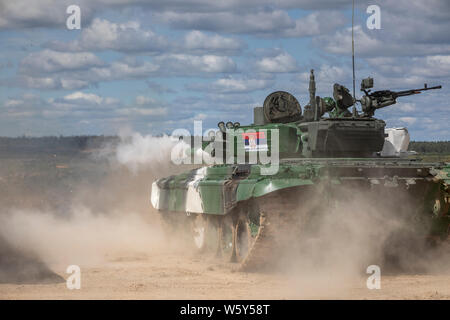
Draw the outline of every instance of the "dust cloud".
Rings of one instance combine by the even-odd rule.
[[[143,136],[136,133],[129,136],[122,136],[117,146],[106,145],[100,150],[95,150],[90,156],[90,160],[102,174],[100,179],[82,179],[74,186],[68,199],[56,199],[64,204],[60,210],[33,209],[17,207],[3,208],[0,217],[0,282],[28,282],[60,280],[49,268],[64,272],[68,265],[90,266],[104,263],[117,256],[137,258],[165,250],[164,239],[160,224],[159,217],[150,205],[150,186],[154,179],[184,170],[171,163],[171,151],[175,143],[168,137]],[[17,197],[28,197],[26,187],[17,191]]]
[[[0,235],[0,283],[56,283],[64,281],[62,277],[59,276],[51,270],[48,267],[37,255],[32,252],[24,252],[7,241]]]
[[[423,274],[442,273],[449,260],[448,247],[434,247],[425,239],[431,226],[424,220],[419,219],[422,199],[411,194],[411,190],[383,187],[368,189],[354,187],[336,186],[336,190],[327,190],[317,188],[297,205],[298,209],[297,216],[306,221],[297,238],[288,245],[278,265],[278,270],[285,272],[291,277],[290,290],[304,291],[308,296],[315,295],[321,297],[331,294],[338,295],[349,291],[355,287],[365,286],[365,282],[372,273],[366,270],[370,265],[380,266],[381,275],[400,274]],[[327,198],[331,191],[333,197]]]
[[[152,169],[157,172],[161,169],[164,170],[169,162],[171,161],[172,151],[177,145],[178,141],[172,137],[165,135],[161,137],[157,137],[149,135],[143,136],[138,133],[134,133],[128,136],[121,134],[121,142],[113,152],[116,156],[111,159],[117,161],[118,164],[123,165],[130,169],[133,173],[137,173],[141,170]]]
[[[252,293],[267,294],[272,289],[267,289],[273,279],[264,274],[247,276],[230,272],[230,268],[222,262],[209,266],[209,257],[201,257],[201,263],[184,262],[183,256],[164,258],[167,265],[160,265],[160,256],[169,250],[183,250],[168,245],[157,213],[150,205],[151,182],[156,179],[185,171],[193,167],[174,165],[171,161],[173,147],[177,142],[166,136],[158,137],[130,134],[121,136],[118,145],[109,145],[91,153],[88,163],[80,163],[79,167],[94,166],[95,179],[78,179],[69,198],[55,199],[64,203],[53,210],[18,206],[0,209],[0,282],[14,283],[59,282],[65,280],[56,274],[64,274],[68,265],[74,264],[83,267],[106,265],[119,259],[131,261],[145,260],[145,264],[151,266],[150,271],[137,275],[148,278],[152,273],[164,290],[179,298],[181,293],[166,278],[166,266],[180,279],[198,279],[186,285],[187,292],[201,285],[207,299],[216,281],[221,281],[225,291],[230,283],[236,282],[236,291],[227,290],[229,297],[236,297],[237,291],[242,290],[242,280],[253,287]],[[299,197],[293,213],[301,219],[309,217],[304,229],[298,230],[302,241],[294,241],[288,246],[274,271],[288,278],[287,283],[283,282],[282,293],[287,296],[315,298],[342,296],[355,287],[364,287],[367,277],[366,270],[369,265],[379,265],[383,275],[394,272],[413,273],[442,272],[442,266],[448,265],[440,251],[426,251],[426,245],[412,237],[420,233],[411,222],[422,200],[412,199],[409,192],[401,193],[398,188],[367,189],[338,186],[333,187],[334,200],[326,196],[331,191],[318,188],[311,193]],[[17,198],[31,196],[26,189],[18,190]],[[199,263],[205,271],[198,271]],[[209,283],[202,277],[209,277]],[[187,269],[182,269],[183,262]]]
[[[105,261],[105,255],[119,253],[127,255],[131,253],[149,253],[158,248],[162,240],[162,235],[156,223],[150,224],[141,216],[137,213],[131,213],[120,211],[113,211],[108,214],[96,214],[86,208],[78,208],[74,207],[69,219],[62,219],[53,213],[14,210],[0,219],[0,231],[4,238],[13,243],[23,252],[29,251],[36,255],[45,262],[51,265],[59,264],[67,266],[72,264],[81,265],[97,264]]]

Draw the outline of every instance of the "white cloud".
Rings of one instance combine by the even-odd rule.
[[[135,101],[137,105],[145,105],[153,103],[155,103],[155,100],[149,97],[144,96],[140,95],[136,97]]]
[[[43,89],[55,89],[60,88],[62,87],[62,83],[56,79],[48,77],[38,77],[24,76],[19,79],[20,83],[24,86],[28,88]]]
[[[292,19],[286,11],[278,9],[272,9],[274,10],[254,8],[254,10],[247,12],[231,12],[227,11],[217,12],[202,12],[202,11],[186,13],[187,12],[167,11],[159,12],[155,14],[157,19],[176,28],[185,29],[192,29],[212,31],[218,31],[242,34],[253,34],[272,37],[301,37],[317,35],[334,29],[343,25],[343,18],[341,14],[336,12],[328,12],[323,15],[318,13],[314,13],[296,20]],[[322,23],[326,19],[328,23]]]
[[[22,118],[28,118],[34,116],[38,114],[43,104],[43,101],[40,97],[30,93],[24,93],[22,95],[7,99],[5,102],[0,105],[0,108],[2,113],[2,117],[8,121],[7,119],[11,117],[19,119]]]
[[[338,83],[342,85],[349,86],[351,83],[351,69],[340,66],[334,65],[325,64],[321,64],[318,68],[314,70],[315,77],[317,90],[317,95],[332,96],[334,83]],[[294,81],[298,83],[297,87],[300,88],[302,92],[307,94],[309,85],[310,70],[305,70],[294,77]],[[309,96],[306,98],[309,99]]]
[[[110,1],[100,0],[79,0],[75,3],[82,8],[82,25],[88,25],[95,13],[100,14],[108,10],[136,6],[147,15],[153,12],[164,12],[171,11],[188,13],[195,12],[205,12],[210,13],[227,11],[250,12],[273,6],[274,2],[270,0],[248,0],[244,2],[239,0],[224,0],[220,1],[202,0],[154,0],[150,1],[134,0],[114,0]],[[20,0],[13,1],[4,1],[0,3],[1,7],[0,14],[0,28],[22,28],[45,27],[56,27],[65,26],[65,21],[67,17],[65,13],[67,6],[74,4],[74,0],[42,0],[38,1]],[[333,0],[328,2],[313,0],[280,0],[276,2],[277,7],[286,9],[290,8],[309,9],[325,9],[327,10],[346,7],[349,5],[348,0]]]
[[[447,78],[450,77],[450,55],[436,55],[432,56],[428,56],[424,58],[414,58],[410,69],[412,74],[425,76],[426,77],[443,77]]]
[[[159,69],[159,66],[147,61],[141,63],[137,62],[121,61],[115,61],[110,65],[106,67],[96,68],[92,68],[91,71],[94,77],[93,79],[97,81],[107,81],[119,79],[144,78],[155,72]]]
[[[134,104],[128,105],[123,104],[120,100],[110,97],[106,97],[91,93],[77,91],[58,98],[51,98],[47,100],[42,112],[43,116],[49,118],[58,118],[71,117],[79,119],[81,121],[96,118],[110,119],[120,117],[138,117],[161,116],[167,115],[169,110],[165,104],[148,97],[142,96],[137,96],[135,100],[136,107]]]
[[[207,54],[229,55],[238,53],[245,47],[245,43],[240,39],[224,37],[217,34],[207,34],[203,32],[194,30],[185,34],[182,41],[175,39],[169,39],[165,36],[159,35],[148,29],[143,29],[138,21],[130,21],[123,23],[115,23],[105,19],[95,18],[90,26],[82,29],[80,38],[69,42],[53,41],[48,42],[46,46],[54,50],[63,51],[101,51],[110,50],[128,53],[142,53],[154,55],[169,53],[185,53],[202,55]]]
[[[431,55],[422,57],[386,57],[370,58],[366,59],[371,70],[370,73],[375,79],[376,83],[376,87],[378,86],[395,90],[415,89],[423,87],[425,82],[430,86],[443,85],[442,91],[431,91],[428,93],[442,95],[443,91],[448,87],[450,75],[450,55]],[[416,95],[413,99],[417,99]]]
[[[338,30],[333,34],[320,36],[314,39],[314,43],[318,45],[328,52],[335,54],[351,55],[352,46],[351,37],[351,28],[346,28],[344,29]],[[387,46],[389,48],[396,44],[385,43],[370,34],[366,33],[360,25],[356,25],[354,28],[355,48],[356,54],[359,56],[363,55],[368,56],[373,55],[380,56],[380,50],[383,46]],[[382,53],[386,53],[386,48]]]
[[[380,30],[369,30],[357,24],[354,29],[355,53],[357,57],[375,57],[398,56],[419,56],[445,54],[450,53],[450,45],[448,42],[430,43],[415,41],[415,39],[406,39],[399,36],[399,31],[395,29],[388,30],[384,29]],[[330,53],[350,56],[352,47],[351,42],[351,28],[346,28],[338,30],[333,34],[325,34],[313,39],[313,43],[317,46]]]
[[[187,33],[184,38],[184,45],[183,50],[187,50],[191,52],[210,52],[218,54],[221,53],[236,53],[244,48],[244,44],[240,39],[230,38],[224,37],[216,34],[212,35],[207,34],[197,30],[192,31]]]
[[[187,74],[212,73],[227,73],[236,71],[236,63],[229,57],[210,55],[197,56],[182,54],[170,54],[168,55],[159,56],[155,58],[155,62],[160,65],[163,70],[168,73]]]
[[[114,61],[108,64],[102,61],[92,53],[84,52],[77,52],[73,53],[61,52],[46,49],[39,52],[32,53],[23,59],[20,65],[20,71],[14,81],[10,81],[7,85],[19,85],[29,88],[79,90],[101,82],[118,80],[141,79],[151,76],[161,76],[165,77],[176,76],[204,76],[208,74],[225,73],[233,73],[237,71],[237,66],[233,59],[227,56],[211,55],[169,54],[158,55],[151,60],[145,59],[139,60],[132,56],[127,56],[120,60]]]
[[[111,50],[125,52],[148,52],[159,53],[168,50],[171,44],[164,36],[158,35],[152,31],[142,29],[139,22],[135,21],[131,21],[124,23],[114,23],[105,19],[95,18],[90,26],[82,29],[80,39],[68,43],[56,42],[50,42],[49,46],[57,50],[86,51],[96,51]]]
[[[41,0],[37,1],[19,0],[13,1],[1,1],[0,6],[0,29],[13,28],[53,27],[64,26],[65,28],[65,21],[68,15],[66,15],[66,7],[75,3],[71,0]],[[85,22],[89,21],[92,14],[92,7],[87,0],[80,0],[76,2],[83,8],[83,18]]]
[[[339,12],[329,11],[327,12],[315,12],[308,15],[306,17],[295,20],[295,25],[293,28],[289,28],[282,31],[280,35],[286,37],[298,37],[315,36],[328,33],[344,25],[345,17]]]
[[[155,108],[124,108],[117,110],[117,114],[121,115],[132,116],[163,116],[168,114],[168,109],[164,107],[159,107]]]
[[[65,79],[60,77],[56,75],[52,75],[51,77],[47,77],[33,76],[24,75],[17,78],[17,83],[21,86],[28,88],[39,89],[58,89],[75,90],[84,88],[88,86],[90,82],[86,81],[77,79]]]
[[[263,89],[268,86],[268,81],[264,80],[254,79],[247,79],[249,80],[228,78],[226,79],[219,79],[213,83],[213,87],[216,91],[223,92],[246,92]]]
[[[415,123],[416,123],[417,119],[418,118],[412,117],[402,117],[398,119],[403,122],[409,124],[407,125],[411,125]]]
[[[76,92],[65,96],[64,99],[67,100],[72,101],[70,100],[82,101],[91,103],[100,104],[101,103],[103,99],[99,96],[94,94],[90,94],[81,92]]]
[[[19,106],[23,104],[24,102],[23,100],[15,99],[9,99],[4,103],[4,107],[8,108],[13,107]]]
[[[296,60],[289,54],[285,52],[282,52],[277,55],[273,57],[265,57],[255,62],[255,67],[258,72],[279,73],[290,72],[294,72],[298,70],[298,66]]]
[[[384,57],[368,58],[367,60],[370,65],[377,68],[382,73],[386,75],[402,76],[406,75],[435,78],[438,77],[446,78],[450,77],[450,55],[430,55],[422,57],[404,57],[400,58],[388,57]]]
[[[268,88],[274,82],[270,80],[258,79],[250,79],[228,78],[222,78],[217,80],[210,84],[192,84],[187,87],[194,90],[205,91],[219,93],[245,93]]]
[[[324,1],[310,0],[225,0],[221,1],[199,0],[111,0],[77,0],[82,9],[82,30],[65,31],[66,8],[71,0],[31,0],[0,1],[0,28],[11,28],[0,55],[0,69],[9,59],[13,65],[1,75],[1,87],[17,86],[21,88],[68,90],[51,101],[38,97],[28,99],[22,96],[2,99],[0,106],[10,115],[29,117],[52,117],[65,124],[55,126],[56,121],[48,128],[59,128],[67,124],[90,123],[94,127],[104,120],[119,119],[124,122],[147,124],[151,118],[160,119],[153,128],[166,131],[165,115],[176,126],[180,119],[186,120],[203,113],[210,119],[225,118],[246,119],[251,112],[251,107],[263,101],[268,89],[288,90],[307,102],[309,68],[315,68],[318,95],[331,95],[334,81],[351,87],[351,33],[348,12],[352,3],[347,0]],[[376,88],[396,90],[421,87],[425,81],[430,85],[443,84],[443,89],[400,99],[397,105],[378,111],[377,116],[386,113],[399,126],[411,121],[411,126],[429,138],[434,134],[448,137],[448,132],[439,134],[437,128],[446,128],[448,108],[448,87],[450,75],[450,2],[445,0],[415,1],[402,0],[394,1],[378,0],[382,11],[382,30],[368,30],[365,26],[365,10],[370,0],[357,1],[356,30],[356,58],[357,86],[360,76],[374,76]],[[97,92],[96,85],[108,81],[123,81],[123,97],[131,103],[112,102]],[[172,95],[175,87],[178,97],[192,100],[174,111],[144,93],[148,83],[149,89],[175,100]],[[312,37],[312,49],[306,40],[285,42],[287,37]],[[142,79],[140,89],[126,80]],[[430,117],[433,123],[425,123],[425,117]],[[101,90],[111,90],[109,86],[100,86]],[[248,51],[245,40],[252,44]],[[198,90],[194,94],[183,89]],[[24,33],[20,28],[32,28]],[[189,78],[172,80],[178,77]]]
[[[20,66],[22,72],[31,73],[48,73],[66,70],[80,70],[92,67],[105,65],[95,54],[88,52],[59,52],[47,49],[41,51],[32,53],[23,59]]]
[[[416,104],[414,103],[403,103],[399,102],[401,103],[397,103],[396,108],[402,111],[403,112],[412,112],[416,110]]]
[[[115,99],[111,98],[104,98],[92,93],[86,93],[78,91],[71,94],[64,96],[64,100],[68,102],[75,102],[79,104],[85,103],[90,104],[100,105],[105,104],[107,105],[116,103],[119,102]]]
[[[73,79],[59,79],[59,83],[58,87],[63,89],[70,90],[74,90],[84,88],[88,86],[89,84],[89,82],[85,80]]]
[[[55,89],[78,90],[103,81],[123,80],[130,79],[145,78],[159,70],[159,66],[147,61],[142,62],[131,59],[125,59],[121,61],[115,61],[109,64],[103,63],[95,56],[91,54],[86,57],[95,57],[95,59],[86,59],[87,61],[82,60],[82,53],[65,53],[57,52],[55,56],[60,60],[49,59],[43,64],[39,64],[37,57],[48,57],[44,54],[36,53],[31,60],[29,56],[25,58],[26,61],[21,63],[21,68],[16,80],[20,85],[30,88],[43,89]],[[66,64],[61,57],[73,60]]]

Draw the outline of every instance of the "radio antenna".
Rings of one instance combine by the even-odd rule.
[[[356,113],[356,107],[355,103],[356,103],[355,84],[355,64],[354,45],[354,6],[355,0],[352,0],[352,61],[353,81],[353,115],[357,114]]]

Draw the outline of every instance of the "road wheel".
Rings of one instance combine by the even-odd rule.
[[[234,241],[234,225],[233,221],[230,216],[226,216],[221,219],[220,223],[220,227],[218,238],[219,236],[219,245],[217,255],[223,258],[227,262],[234,262],[236,254],[235,246]]]
[[[198,214],[192,220],[192,239],[195,251],[199,252],[203,252],[206,250],[207,244],[207,239],[208,219],[204,216],[206,215]]]
[[[195,251],[199,253],[210,252],[218,249],[219,243],[219,225],[216,217],[203,214],[198,214],[194,216],[192,214],[191,224],[190,241],[193,245]]]
[[[245,216],[241,216],[238,220],[236,224],[235,231],[235,241],[234,241],[236,249],[236,256],[235,261],[240,262],[244,260],[248,254],[252,243],[252,233],[249,220]]]

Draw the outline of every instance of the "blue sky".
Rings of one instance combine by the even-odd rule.
[[[276,1],[198,0],[80,0],[0,1],[0,136],[34,135],[115,134],[125,129],[147,134],[169,133],[178,128],[192,129],[194,120],[203,120],[204,129],[214,128],[219,121],[238,121],[244,124],[252,122],[252,108],[262,104],[268,94],[278,89],[294,93],[303,107],[308,101],[308,73],[311,68],[315,69],[319,96],[332,96],[332,84],[337,82],[351,88],[351,1],[283,0]],[[376,116],[384,118],[390,127],[407,126],[414,140],[450,140],[450,86],[450,3],[444,0],[420,1],[356,1],[355,35],[357,88],[362,77],[374,76],[376,89],[404,89],[442,84],[444,89],[400,99],[398,104],[379,111]],[[73,3],[81,7],[81,30],[67,30],[66,25],[66,8]],[[366,9],[372,3],[381,8],[381,30],[369,30],[366,26]]]

